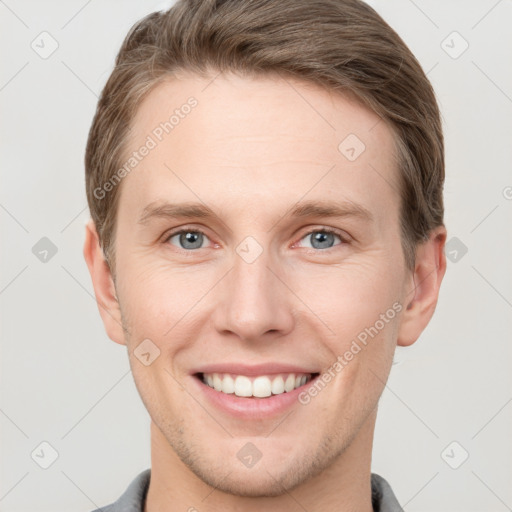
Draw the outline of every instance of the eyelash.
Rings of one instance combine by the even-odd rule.
[[[299,241],[312,234],[317,232],[334,234],[334,235],[338,236],[341,241],[340,245],[344,245],[350,243],[346,236],[343,235],[338,231],[332,228],[326,227],[321,228],[316,228],[309,231],[303,234]],[[194,228],[186,229],[188,228],[183,228],[172,232],[164,236],[163,244],[168,244],[170,239],[175,236],[185,233],[199,233],[208,238],[205,232],[200,229]],[[338,246],[333,246],[325,249],[305,248],[316,252],[326,252]],[[193,249],[184,249],[175,246],[177,249],[187,253],[192,253],[203,248]]]

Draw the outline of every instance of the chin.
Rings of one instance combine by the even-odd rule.
[[[226,476],[218,475],[214,475],[213,471],[207,468],[193,467],[190,468],[202,481],[219,491],[236,496],[252,498],[271,497],[275,497],[283,495],[307,480],[307,476],[290,469],[283,474],[274,473],[270,474],[266,467],[261,466],[257,471],[255,467],[250,469],[240,468],[226,469]]]
[[[180,443],[174,445],[174,449],[181,461],[202,481],[216,490],[235,496],[252,498],[273,497],[284,495],[319,474],[328,467],[336,456],[336,450],[327,443],[322,443],[318,449],[311,448],[307,453],[303,451],[294,453],[293,446],[296,450],[305,448],[304,442],[285,442],[270,454],[271,446],[261,447],[261,438],[259,445],[262,449],[262,457],[251,467],[246,467],[241,461],[237,455],[240,449],[238,439],[236,450],[231,450],[229,446],[222,445],[222,450],[205,452],[196,444],[187,443],[186,447]],[[254,444],[258,444],[258,438],[254,438]]]

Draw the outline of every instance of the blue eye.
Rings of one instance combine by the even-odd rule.
[[[165,243],[169,242],[173,245],[183,250],[190,251],[206,247],[205,243],[210,239],[201,231],[196,229],[182,229],[182,230],[172,233],[166,238]],[[319,250],[329,249],[336,245],[339,245],[347,242],[341,235],[337,234],[334,230],[324,228],[311,231],[304,236],[301,240],[309,240],[309,244],[303,247]],[[340,243],[336,244],[335,241],[336,237]]]
[[[304,237],[302,239],[310,240],[310,248],[317,249],[328,249],[334,246],[334,239],[338,238],[342,243],[343,241],[340,236],[333,231],[325,229],[318,229],[310,232]]]
[[[167,240],[173,244],[181,248],[186,250],[190,250],[202,248],[204,240],[208,238],[201,231],[193,230],[183,230],[175,233],[169,236]],[[172,242],[172,240],[178,236],[178,244]]]

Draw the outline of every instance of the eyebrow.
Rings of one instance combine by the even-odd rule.
[[[148,204],[143,210],[138,220],[138,223],[145,225],[151,220],[157,218],[203,218],[214,217],[216,216],[210,208],[200,203],[185,203],[175,204],[159,201]]]
[[[351,217],[358,218],[367,222],[372,222],[374,218],[373,214],[363,205],[349,201],[338,202],[328,201],[307,201],[297,204],[288,211],[283,217],[289,216],[298,218],[311,217]],[[165,202],[157,201],[149,204],[144,208],[138,220],[138,223],[144,225],[148,224],[150,220],[159,218],[168,219],[219,218],[209,207],[201,203],[182,203],[176,204]]]

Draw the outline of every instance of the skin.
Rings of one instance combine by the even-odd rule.
[[[371,511],[370,465],[377,405],[389,373],[396,344],[406,346],[415,342],[432,317],[446,266],[444,251],[446,231],[442,226],[432,231],[429,240],[418,247],[414,271],[406,269],[399,231],[399,193],[392,132],[380,118],[348,97],[288,78],[221,75],[214,80],[183,74],[156,87],[144,101],[134,119],[129,150],[139,149],[154,128],[192,95],[199,104],[123,179],[117,221],[115,281],[103,257],[93,221],[87,225],[84,252],[106,332],[113,341],[127,346],[133,377],[151,417],[152,475],[144,512],[165,510],[236,511]],[[365,328],[371,326],[397,301],[403,308],[307,405],[293,404],[290,413],[250,422],[228,415],[197,394],[189,372],[201,364],[240,361],[251,364],[276,361],[327,370]],[[216,212],[213,218],[177,219],[159,218],[142,225],[137,221],[146,205],[159,199],[175,203],[200,202]],[[298,203],[327,201],[360,203],[374,215],[371,223],[356,217],[333,218],[316,215],[296,219],[287,214]],[[172,228],[200,229],[205,235],[201,249],[186,249],[178,236],[168,239]],[[366,150],[352,163],[337,148],[350,132],[365,142]],[[161,354],[147,367],[133,355],[138,345],[149,337]],[[263,251],[250,265],[236,252],[237,245],[251,235]],[[236,453],[249,441],[261,451],[262,459],[250,469],[241,463]],[[325,228],[337,229],[344,239],[327,235],[328,248],[314,247],[311,232]]]

